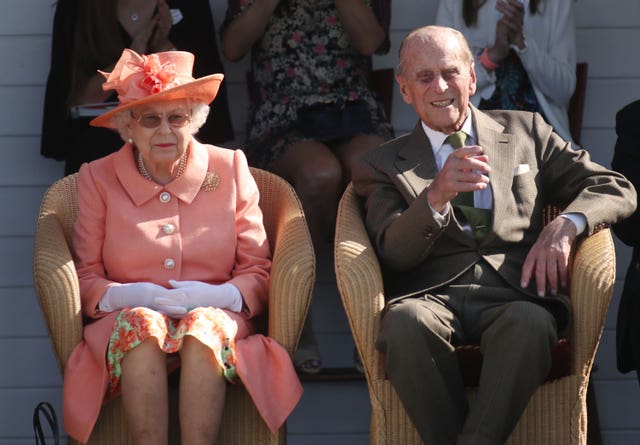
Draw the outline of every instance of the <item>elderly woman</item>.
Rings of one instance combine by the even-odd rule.
[[[258,191],[242,152],[201,144],[193,136],[205,120],[223,76],[217,73],[197,79],[192,78],[193,54],[176,51],[144,56],[126,48],[102,88],[116,90],[120,106],[92,120],[92,125],[117,129],[126,142],[118,152],[81,166],[78,179],[78,215],[73,234],[74,257],[79,277],[83,313],[86,319],[83,341],[73,352],[65,371],[63,405],[66,432],[86,443],[103,403],[121,394],[131,435],[138,444],[166,444],[168,439],[168,373],[180,366],[179,403],[182,444],[212,444],[216,440],[224,404],[226,381],[242,380],[271,430],[279,428],[299,399],[302,390],[286,350],[275,342],[256,333],[254,318],[266,310],[270,264],[269,248],[258,203]],[[275,387],[264,383],[276,379],[287,384]]]

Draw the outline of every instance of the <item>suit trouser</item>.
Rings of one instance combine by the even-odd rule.
[[[477,445],[502,444],[513,430],[533,393],[545,379],[551,367],[551,351],[557,341],[556,323],[551,313],[511,287],[489,266],[482,262],[473,266],[451,284],[422,297],[406,298],[389,305],[383,317],[376,347],[386,355],[386,372],[406,410],[426,445]],[[477,393],[474,403],[469,407],[455,351],[455,344],[479,343],[483,357],[483,361]]]

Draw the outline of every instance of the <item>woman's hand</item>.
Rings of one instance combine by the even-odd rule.
[[[510,29],[504,16],[496,23],[496,35],[494,43],[492,47],[488,49],[488,55],[490,60],[494,63],[498,65],[508,56],[510,48],[509,47],[510,43],[509,38]]]
[[[181,306],[187,311],[197,307],[214,307],[222,309],[228,309],[235,312],[239,312],[242,308],[242,297],[237,287],[230,283],[226,283],[219,285],[213,285],[198,281],[185,281],[169,280],[169,284],[174,287],[168,294],[154,300],[154,304],[158,305],[161,309],[164,305],[173,306]]]
[[[368,56],[373,55],[378,48],[382,45],[386,37],[385,30],[380,24],[371,7],[365,2],[361,0],[335,0],[336,7],[340,21],[350,38],[355,49],[362,54]]]
[[[246,10],[227,25],[221,36],[222,51],[225,58],[231,61],[235,61],[239,60],[247,54],[255,43],[262,38],[266,30],[272,15],[281,0],[262,0],[255,2]]]
[[[184,315],[187,311],[183,306],[177,305],[165,304],[161,307],[154,302],[158,298],[167,297],[176,292],[172,289],[167,289],[161,286],[147,282],[136,282],[134,283],[126,283],[113,285],[108,288],[99,304],[99,310],[106,312],[110,312],[130,307],[146,307],[166,314],[172,316],[179,316]]]
[[[153,33],[154,33],[156,25],[154,20],[152,18],[149,23],[140,30],[136,35],[132,36],[132,40],[130,48],[135,51],[139,54],[147,54],[149,51],[149,42]]]
[[[138,33],[132,37],[132,43],[129,47],[140,54],[145,54],[157,52],[168,51],[175,47],[169,39],[169,35],[173,21],[169,7],[165,0],[158,0],[158,9],[156,13]]]
[[[149,51],[153,53],[172,50],[171,49],[175,47],[169,39],[169,34],[172,27],[173,21],[169,7],[165,0],[158,0],[158,10],[152,19],[152,23],[154,23],[155,27],[148,43]]]
[[[520,49],[524,49],[524,35],[523,33],[525,10],[523,3],[518,0],[499,0],[496,4],[496,9],[503,14],[501,21],[507,29],[507,33],[508,43],[515,45]]]

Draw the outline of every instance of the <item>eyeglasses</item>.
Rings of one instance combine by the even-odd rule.
[[[160,114],[142,114],[136,117],[132,111],[131,113],[131,117],[144,127],[150,129],[155,129],[161,125],[164,115]],[[189,114],[181,113],[172,113],[166,116],[168,124],[175,128],[180,128],[186,125],[190,121],[191,117]]]

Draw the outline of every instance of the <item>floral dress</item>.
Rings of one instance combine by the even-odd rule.
[[[107,352],[107,367],[109,374],[109,394],[116,394],[119,390],[119,384],[122,372],[120,364],[127,353],[148,338],[154,338],[161,350],[168,354],[174,354],[181,349],[185,336],[189,335],[194,337],[211,350],[216,360],[223,370],[226,378],[232,383],[236,383],[235,365],[235,344],[234,339],[237,332],[237,325],[224,311],[211,307],[199,307],[190,311],[181,319],[174,319],[146,307],[137,307],[122,310],[118,315],[114,324],[114,330],[111,336]],[[173,367],[171,361],[178,358],[170,356],[169,369]]]
[[[339,109],[351,103],[358,103],[359,112],[352,136],[358,133],[374,133],[386,140],[392,137],[393,133],[383,107],[369,87],[371,68],[371,58],[360,54],[353,47],[338,17],[334,0],[284,0],[276,9],[262,38],[252,47],[252,69],[249,88],[251,97],[245,150],[251,164],[268,169],[271,162],[281,154],[286,146],[303,139],[319,139],[305,134],[299,127],[299,112],[308,107],[332,104]],[[387,39],[377,53],[387,53],[389,46],[388,32],[390,0],[367,0],[387,34]],[[225,25],[246,10],[255,0],[230,0]]]

